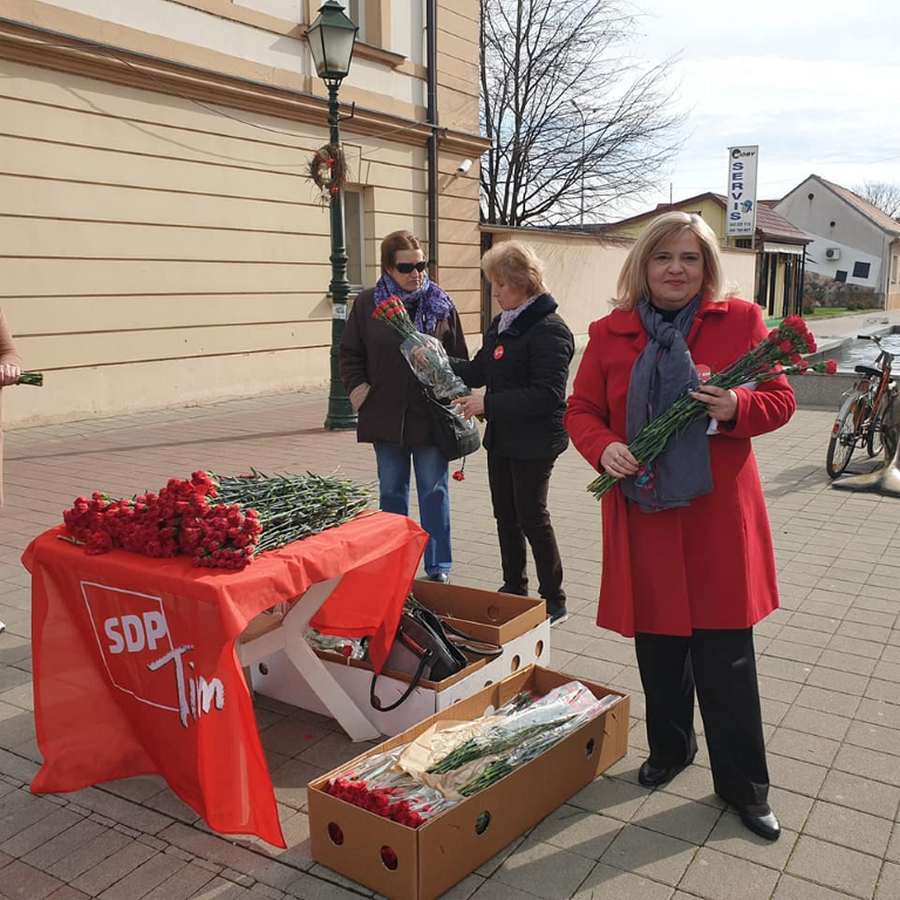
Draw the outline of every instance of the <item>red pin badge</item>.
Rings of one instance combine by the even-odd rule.
[[[493,355],[494,360],[500,360],[504,355],[504,349],[503,345],[498,344],[495,348]]]

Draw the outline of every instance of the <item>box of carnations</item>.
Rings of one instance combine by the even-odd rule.
[[[541,667],[530,666],[436,714],[309,784],[308,801],[312,855],[317,862],[394,900],[430,900],[442,894],[568,800],[626,754],[629,719],[629,697],[623,693]]]

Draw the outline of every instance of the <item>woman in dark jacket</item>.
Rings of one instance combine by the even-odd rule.
[[[484,444],[488,452],[489,480],[501,554],[503,581],[500,592],[527,595],[525,538],[531,546],[538,575],[540,595],[546,600],[552,624],[561,624],[567,617],[562,565],[547,506],[549,480],[555,460],[569,445],[563,422],[568,369],[575,349],[572,334],[557,312],[557,304],[544,285],[542,264],[530,248],[514,240],[496,245],[483,257],[482,268],[491,285],[492,295],[502,310],[485,334],[482,348],[471,362],[453,360],[453,368],[470,387],[486,386],[486,392],[463,397],[458,404],[467,417],[483,416],[487,423]]]
[[[389,325],[372,317],[375,305],[393,294],[401,298],[418,331],[434,336],[453,357],[469,357],[458,313],[448,295],[428,278],[425,259],[418,240],[408,231],[397,231],[384,238],[381,247],[382,274],[375,288],[361,292],[354,302],[341,343],[340,358],[341,378],[358,415],[357,441],[374,443],[378,472],[381,510],[408,516],[409,501],[410,459],[415,470],[421,525],[431,535],[424,554],[425,571],[431,580],[448,582],[451,565],[450,512],[448,481],[448,461],[435,445],[430,415],[423,390],[400,350],[402,339]]]

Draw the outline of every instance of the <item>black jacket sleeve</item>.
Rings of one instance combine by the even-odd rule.
[[[482,347],[471,361],[469,360],[451,357],[450,362],[453,370],[465,383],[469,388],[477,388],[485,385],[486,381],[484,348]]]
[[[359,385],[369,382],[365,344],[365,333],[364,308],[369,304],[361,302],[358,296],[352,307],[342,337],[339,353],[339,363],[341,380],[348,394]]]
[[[451,358],[460,358],[468,361],[469,354],[461,321],[458,312],[454,305],[447,320],[447,328],[442,337],[443,346]]]
[[[488,421],[502,419],[548,415],[565,402],[568,368],[574,353],[574,341],[571,333],[563,321],[558,318],[554,321],[546,321],[539,333],[534,334],[529,345],[529,384],[520,388],[487,393],[485,397],[485,416]]]

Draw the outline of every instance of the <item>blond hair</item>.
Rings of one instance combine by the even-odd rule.
[[[544,272],[543,264],[530,246],[514,240],[500,242],[486,252],[481,261],[481,267],[488,280],[497,279],[526,291],[529,297],[548,292],[543,280]]]
[[[699,215],[673,211],[661,215],[655,219],[643,230],[626,258],[619,276],[617,287],[617,296],[613,301],[613,305],[624,310],[631,310],[642,297],[649,297],[649,287],[647,281],[647,261],[660,243],[681,232],[689,231],[697,238],[703,259],[704,274],[701,292],[704,299],[720,301],[723,280],[718,241],[714,231]]]

